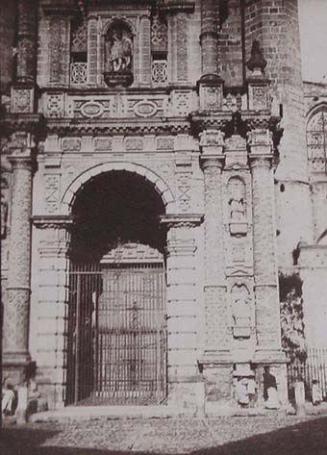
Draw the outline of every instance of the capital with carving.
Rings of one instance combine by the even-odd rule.
[[[249,157],[249,164],[251,169],[271,169],[271,168],[273,164],[273,157],[272,155],[254,154],[250,154]]]
[[[208,129],[200,133],[200,147],[202,154],[200,158],[202,168],[205,169],[209,167],[215,167],[222,168],[224,164],[225,159],[224,150],[224,140],[225,134],[220,130],[212,129]]]
[[[9,147],[11,153],[8,157],[8,159],[14,168],[30,168],[32,164],[32,150],[35,146],[33,135],[31,133],[21,132],[14,132],[11,137],[11,141]]]
[[[247,143],[250,148],[252,154],[260,155],[268,155],[273,154],[273,144],[272,133],[269,129],[254,129],[247,133]]]

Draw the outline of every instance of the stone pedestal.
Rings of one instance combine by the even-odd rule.
[[[16,384],[23,381],[26,375],[30,360],[28,349],[30,292],[30,261],[31,235],[30,220],[32,200],[32,156],[31,151],[33,144],[31,135],[23,133],[16,133],[13,137],[11,146],[13,151],[9,158],[12,165],[13,179],[11,210],[11,233],[10,238],[8,274],[7,297],[4,308],[3,339],[3,377],[10,376],[11,380]]]
[[[39,389],[47,398],[49,408],[59,408],[64,406],[66,395],[67,355],[67,331],[69,288],[69,266],[68,251],[70,239],[70,228],[71,221],[70,217],[42,216],[33,216],[33,222],[37,229],[38,247],[38,302],[39,308],[38,312],[39,318],[38,331],[36,335],[38,340],[37,346],[37,380],[39,384]]]
[[[171,215],[162,218],[162,223],[169,227],[167,238],[167,320],[168,342],[168,404],[181,408],[198,408],[199,403],[198,392],[198,383],[202,381],[197,367],[198,349],[199,309],[197,298],[197,286],[198,274],[196,268],[197,260],[196,256],[197,244],[196,228],[201,222],[201,215],[185,214],[181,215]]]

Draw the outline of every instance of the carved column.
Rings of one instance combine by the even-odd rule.
[[[199,294],[197,263],[197,227],[201,222],[201,215],[182,214],[180,215],[168,215],[162,218],[162,223],[166,225],[169,229],[167,236],[167,320],[168,342],[168,404],[189,407],[197,407],[197,384],[200,380],[197,369],[199,325]]]
[[[32,202],[32,147],[34,146],[31,135],[27,133],[15,133],[12,142],[13,151],[9,158],[12,165],[13,180],[11,210],[11,228],[9,252],[7,299],[4,309],[4,322],[3,327],[4,331],[3,348],[4,356],[3,360],[4,368],[10,370],[14,381],[20,381],[24,372],[24,368],[30,359],[28,348],[30,292],[31,231],[30,221]]]
[[[256,322],[258,350],[281,350],[280,312],[279,304],[276,257],[275,222],[274,176],[272,166],[272,158],[273,160],[271,133],[264,129],[256,129],[251,132],[249,137],[251,150],[250,161],[252,180],[253,208],[253,244],[256,311]]]
[[[228,340],[227,329],[228,321],[226,303],[226,285],[224,255],[224,228],[222,198],[222,170],[225,157],[223,153],[223,144],[224,140],[223,135],[220,131],[214,130],[207,130],[201,134],[201,140],[200,144],[202,148],[201,162],[204,175],[205,199],[205,216],[204,220],[205,238],[205,285],[204,289],[205,303],[206,336],[205,345],[205,354],[215,353],[228,349]]]
[[[69,259],[68,255],[70,242],[70,228],[72,221],[68,216],[34,216],[33,221],[35,228],[35,244],[38,248],[38,264],[37,277],[38,287],[36,292],[38,297],[38,318],[40,322],[36,327],[37,353],[36,360],[38,367],[38,374],[46,378],[51,378],[48,382],[43,379],[43,385],[50,409],[63,407],[66,398],[67,356],[67,327],[69,292]]]

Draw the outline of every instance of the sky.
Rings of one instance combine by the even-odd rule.
[[[299,0],[299,11],[300,31],[302,54],[302,64],[303,80],[307,81],[322,82],[327,82],[327,0]]]

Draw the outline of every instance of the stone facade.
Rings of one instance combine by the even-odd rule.
[[[71,300],[69,278],[71,263],[71,235],[77,222],[73,210],[83,188],[100,176],[121,174],[138,175],[158,194],[164,209],[159,222],[166,233],[165,246],[167,330],[167,403],[183,410],[235,401],[235,376],[252,367],[262,397],[263,368],[268,365],[276,377],[281,401],[287,402],[286,359],[281,344],[278,273],[299,273],[303,281],[304,311],[309,346],[325,345],[327,273],[326,241],[327,97],[326,86],[302,85],[296,0],[196,1],[185,0],[156,2],[134,1],[95,2],[62,0],[18,0],[17,18],[17,66],[9,97],[4,97],[1,188],[4,296],[4,371],[20,379],[32,361],[36,363],[36,380],[51,409],[67,404],[68,345],[71,338],[69,319]]]

